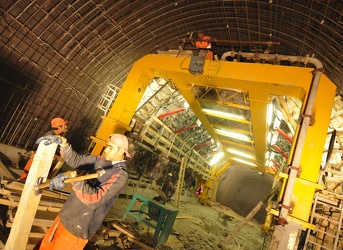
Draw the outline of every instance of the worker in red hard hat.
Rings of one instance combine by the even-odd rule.
[[[59,135],[68,131],[68,125],[67,127],[68,121],[58,117],[51,120],[51,125],[52,131],[50,133],[48,132],[44,135]]]
[[[34,250],[67,249],[78,250],[82,250],[88,242],[98,230],[107,214],[113,205],[116,199],[122,191],[128,180],[128,173],[126,165],[126,158],[130,156],[128,139],[125,135],[119,134],[111,134],[107,142],[107,146],[104,151],[104,156],[85,155],[81,155],[75,152],[65,138],[60,136],[46,136],[39,139],[37,143],[43,140],[53,143],[57,143],[60,147],[62,157],[69,166],[75,169],[81,168],[91,174],[98,172],[99,177],[97,179],[72,182],[73,187],[73,191],[65,202],[54,222],[39,243],[35,246]],[[61,173],[52,179],[50,183],[50,189],[63,189],[66,185],[63,181],[69,177]]]
[[[59,117],[55,118],[54,117],[51,121],[51,130],[45,133],[44,136],[49,135],[62,135],[68,131],[68,127],[67,125],[68,121],[63,119]],[[33,162],[34,157],[34,153],[33,155],[27,162],[23,170],[23,171],[22,175],[17,179],[19,180],[26,180],[27,177],[30,169]],[[53,161],[59,160],[60,156],[59,149],[57,149]]]

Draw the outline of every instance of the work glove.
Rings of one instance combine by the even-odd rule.
[[[41,137],[36,141],[36,144],[39,144],[41,141],[46,140],[46,142],[44,142],[44,145],[49,145],[53,143],[55,143],[61,146],[62,147],[64,147],[68,145],[67,140],[65,137],[57,135],[49,135]]]
[[[52,179],[51,179],[49,187],[50,190],[53,190],[55,188],[59,190],[61,190],[66,187],[66,183],[64,183],[64,180],[68,178],[69,177],[63,174],[58,174],[57,176]]]

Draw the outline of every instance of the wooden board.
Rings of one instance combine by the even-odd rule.
[[[49,176],[50,180],[51,179],[57,175],[64,163],[64,162],[62,159],[58,161],[54,168]]]
[[[162,200],[164,204],[167,200],[167,197],[163,191],[161,189],[155,188],[154,190],[162,199]]]
[[[39,145],[37,150],[25,184],[23,190],[19,203],[18,207],[8,239],[5,246],[4,250],[22,249],[26,249],[30,232],[38,206],[40,201],[41,195],[35,195],[35,186],[36,186],[38,177],[43,177],[45,180],[48,175],[49,171],[57,146],[55,143],[45,146],[43,140]]]
[[[14,179],[14,177],[10,172],[6,166],[1,162],[1,159],[0,161],[0,175],[5,178],[8,179]]]

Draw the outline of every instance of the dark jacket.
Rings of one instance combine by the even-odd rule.
[[[96,232],[102,223],[105,217],[112,206],[115,200],[119,195],[126,184],[128,179],[128,175],[125,161],[122,161],[113,163],[100,156],[94,156],[80,155],[73,151],[71,146],[69,145],[65,147],[61,147],[61,154],[66,163],[73,168],[79,169],[77,168],[87,169],[89,173],[93,173],[98,172],[101,176],[96,179],[86,180],[73,183],[73,192],[72,192],[59,213],[62,223],[69,232],[78,237],[85,239],[90,239]]]

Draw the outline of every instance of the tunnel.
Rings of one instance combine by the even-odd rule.
[[[172,173],[179,188],[180,197],[194,196],[194,183],[204,185],[204,193],[198,202],[210,206],[220,203],[244,217],[248,216],[261,201],[266,200],[251,218],[274,232],[280,238],[294,230],[296,235],[306,234],[306,244],[327,245],[319,234],[310,233],[312,229],[325,227],[315,217],[315,204],[333,197],[328,206],[338,207],[342,199],[341,174],[342,78],[343,2],[338,0],[284,1],[200,1],[196,0],[158,1],[86,1],[82,0],[68,1],[3,1],[0,5],[0,84],[0,156],[3,164],[23,170],[26,161],[38,148],[36,141],[47,131],[51,130],[51,119],[60,117],[68,121],[69,130],[65,135],[77,153],[91,155],[103,155],[109,135],[113,133],[125,134],[129,140],[132,161],[128,162],[132,181],[145,179],[160,187],[168,173]],[[339,230],[335,230],[332,241],[329,248],[339,249]],[[207,38],[198,38],[201,33]]]

